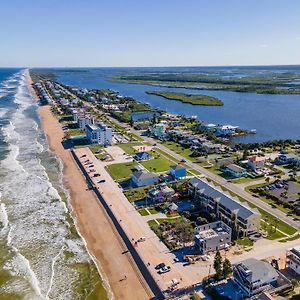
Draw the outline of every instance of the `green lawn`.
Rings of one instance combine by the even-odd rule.
[[[128,154],[132,155],[133,154],[137,152],[133,147],[134,146],[140,146],[144,144],[141,143],[130,143],[126,144],[118,144],[117,146],[121,148],[122,150]]]
[[[153,154],[153,152],[151,152],[151,155],[153,155],[153,158],[145,161],[142,161],[141,163],[148,171],[155,172],[161,172],[168,171],[170,166],[174,164],[174,162],[163,156],[159,154]]]
[[[139,188],[135,188],[128,190],[124,191],[124,193],[127,198],[129,202],[133,202],[137,200],[143,199],[147,196],[147,192],[149,187],[141,187]]]
[[[69,128],[67,132],[71,137],[74,136],[80,136],[85,135],[85,133],[83,129],[79,128],[70,128],[70,130]]]
[[[238,239],[235,241],[238,245],[247,246],[253,246],[253,244],[254,244],[252,240],[250,240],[247,236],[246,238],[242,238]]]
[[[172,141],[168,141],[166,142],[162,142],[161,144],[168,148],[176,153],[181,155],[187,159],[188,159],[194,162],[198,162],[200,161],[196,158],[191,157],[189,156],[193,153],[192,152],[189,148],[185,148],[183,147],[179,144]]]
[[[144,208],[140,209],[138,211],[142,216],[146,216],[149,215],[148,211]]]
[[[138,163],[134,162],[130,162],[128,163],[124,163],[108,165],[107,168],[107,169],[109,173],[113,179],[118,180],[125,179],[130,177],[132,173],[132,168]]]
[[[153,208],[148,208],[148,210],[150,213],[151,214],[155,214],[159,213],[159,211],[152,207]]]
[[[150,227],[153,226],[154,226],[158,225],[156,221],[155,220],[151,220],[147,222]]]
[[[94,155],[95,154],[96,154],[103,149],[103,146],[101,145],[95,144],[92,144],[88,145],[88,146]]]

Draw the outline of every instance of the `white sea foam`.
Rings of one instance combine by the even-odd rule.
[[[54,155],[49,149],[36,121],[29,117],[36,106],[35,102],[30,95],[26,83],[24,72],[5,83],[9,86],[17,85],[13,90],[14,96],[13,100],[18,106],[11,116],[10,123],[3,128],[3,133],[6,141],[9,145],[10,152],[4,160],[0,161],[0,175],[5,179],[1,183],[3,197],[8,201],[9,205],[4,206],[8,222],[2,222],[7,225],[5,235],[7,235],[7,244],[16,254],[12,260],[5,265],[11,272],[24,277],[23,285],[28,284],[34,290],[34,294],[24,295],[24,299],[79,299],[79,295],[74,295],[73,286],[77,281],[77,271],[64,261],[63,249],[67,248],[75,255],[70,259],[70,263],[83,262],[89,262],[91,257],[85,249],[86,245],[85,241],[78,238],[72,240],[68,239],[69,230],[66,219],[66,214],[68,210],[57,189],[64,190],[62,186],[62,172],[63,166],[61,160],[53,163]],[[102,276],[106,288],[109,288],[108,282],[104,276]],[[50,178],[55,180],[54,184],[50,183]],[[13,285],[9,288],[14,289]]]
[[[8,217],[5,205],[4,203],[0,203],[0,221],[2,224],[2,229],[1,231],[5,230],[6,229],[7,229],[9,223],[8,218]],[[0,194],[0,200],[1,198],[1,192]]]

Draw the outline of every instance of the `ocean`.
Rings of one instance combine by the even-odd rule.
[[[77,232],[74,222],[71,217],[68,202],[68,193],[64,190],[62,182],[62,165],[58,158],[49,150],[46,138],[42,130],[37,112],[37,105],[30,94],[25,75],[27,70],[13,69],[0,69],[0,300],[7,300],[27,299],[31,300],[46,299],[90,299],[104,299],[103,288],[100,277],[94,263],[86,249],[84,241]]]

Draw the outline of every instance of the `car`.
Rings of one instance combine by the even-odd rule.
[[[136,241],[141,242],[147,241],[146,240],[146,238],[145,237],[141,237]]]
[[[103,179],[101,180],[99,180],[98,183],[105,183],[107,181]]]
[[[95,173],[94,176],[95,177],[99,177],[101,175],[99,173]]]
[[[154,269],[158,270],[166,266],[165,263],[160,263],[154,267],[156,268]]]
[[[161,274],[163,274],[168,272],[172,269],[171,268],[170,266],[166,266],[162,267],[161,269],[159,269],[158,273]]]
[[[153,146],[157,146],[156,142],[155,144],[154,142]]]
[[[185,159],[181,159],[181,162],[185,163],[187,161]]]
[[[81,158],[86,157],[86,154],[85,154],[81,156]]]

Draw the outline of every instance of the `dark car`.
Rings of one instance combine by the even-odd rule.
[[[101,180],[99,180],[98,183],[104,183],[106,181],[103,179]]]
[[[156,264],[155,269],[157,269],[158,270],[164,267],[165,267],[165,263],[161,263],[157,265]]]

